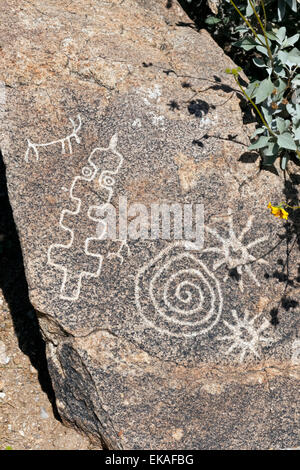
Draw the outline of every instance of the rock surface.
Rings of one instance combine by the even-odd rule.
[[[175,1],[168,10],[163,0],[87,1],[16,2],[1,2],[0,51],[3,65],[1,72],[1,149],[7,169],[8,189],[23,252],[30,299],[38,313],[41,330],[47,342],[47,358],[61,416],[67,422],[96,437],[109,449],[231,449],[299,447],[299,256],[296,218],[284,225],[265,210],[269,201],[280,202],[286,196],[297,199],[297,167],[285,182],[281,175],[260,170],[257,155],[247,153],[248,135],[233,80],[223,72],[233,65],[204,30],[199,33],[187,26],[188,19]],[[143,204],[150,215],[151,203],[204,204],[204,246],[196,250],[187,249],[186,240],[147,239],[119,237],[119,241],[106,240],[97,207],[111,202],[117,209],[125,202]],[[136,219],[131,205],[128,222]]]

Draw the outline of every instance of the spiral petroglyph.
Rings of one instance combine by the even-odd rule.
[[[149,326],[161,332],[173,336],[191,337],[204,334],[211,330],[219,321],[222,311],[223,300],[219,283],[215,276],[195,254],[185,250],[185,242],[175,242],[163,250],[146,265],[141,268],[136,276],[135,293],[135,300],[138,311]]]

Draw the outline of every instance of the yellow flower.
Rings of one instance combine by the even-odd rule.
[[[271,213],[276,217],[279,217],[286,220],[288,219],[288,215],[289,215],[287,211],[281,207],[277,206],[273,206],[272,207],[271,202],[267,205],[269,206],[267,207],[271,209]]]

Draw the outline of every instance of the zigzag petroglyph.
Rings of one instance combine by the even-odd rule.
[[[63,277],[60,292],[60,297],[65,300],[76,301],[79,297],[83,278],[96,278],[100,275],[103,259],[102,253],[94,253],[89,250],[89,244],[94,241],[99,241],[103,239],[107,229],[105,221],[95,216],[98,208],[104,209],[110,202],[114,192],[113,186],[115,182],[114,177],[119,171],[123,162],[123,157],[117,150],[117,135],[115,134],[111,139],[108,147],[104,148],[100,147],[93,150],[88,160],[89,166],[82,168],[82,176],[76,176],[71,184],[70,193],[70,198],[76,205],[76,210],[72,210],[64,209],[61,213],[59,223],[59,227],[70,234],[70,241],[66,244],[54,243],[48,248],[48,264],[63,272]],[[91,192],[90,183],[94,181],[99,172],[100,174],[98,180],[99,188],[105,191],[106,197],[104,203],[98,204],[89,204],[84,198],[84,193],[81,198],[75,195],[76,190],[85,188],[90,197],[95,198],[95,191]],[[76,223],[79,215],[86,218],[87,222],[95,222],[93,232],[96,233],[96,226],[99,226],[99,219],[102,224],[102,232],[98,235],[85,238],[84,243],[82,238],[84,235],[79,231],[84,229],[85,224]],[[103,157],[103,153],[108,155],[110,160],[113,159],[110,170],[105,169],[100,171],[101,162],[103,165],[103,158],[99,158],[98,153]],[[81,270],[79,264],[76,266],[76,256],[80,256],[81,261],[91,268],[94,260],[94,269],[85,269]],[[65,221],[66,218],[75,218],[74,228],[70,228]],[[72,267],[67,267],[68,261],[73,256],[74,262],[70,263]],[[95,158],[99,162],[99,166],[94,163]],[[77,236],[75,241],[75,228],[76,229]],[[72,249],[77,252],[72,254]]]

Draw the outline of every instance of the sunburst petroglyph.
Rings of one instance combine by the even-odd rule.
[[[263,346],[267,346],[273,343],[274,339],[271,335],[270,322],[265,318],[257,328],[255,325],[258,321],[260,314],[251,317],[249,312],[246,309],[244,316],[242,317],[237,314],[236,310],[232,310],[232,316],[235,323],[230,323],[223,319],[224,324],[231,333],[218,338],[218,340],[232,343],[225,352],[226,355],[230,355],[233,351],[238,350],[239,352],[239,363],[243,362],[247,355],[253,356],[259,359],[261,358],[261,351]]]
[[[226,282],[231,271],[236,270],[238,277],[239,288],[242,293],[244,290],[244,285],[242,277],[244,272],[254,281],[257,286],[261,285],[252,269],[253,263],[268,264],[266,260],[262,258],[256,258],[249,250],[259,244],[268,240],[267,236],[256,238],[246,245],[243,242],[245,235],[251,230],[254,218],[253,214],[250,216],[245,226],[242,230],[239,235],[236,235],[233,224],[233,216],[231,210],[228,213],[228,238],[224,238],[213,228],[205,227],[205,230],[213,236],[222,245],[220,246],[210,247],[204,250],[204,252],[213,252],[219,255],[220,259],[214,263],[213,268],[214,271],[218,270],[222,265],[226,265],[228,271],[224,277],[224,282]]]

